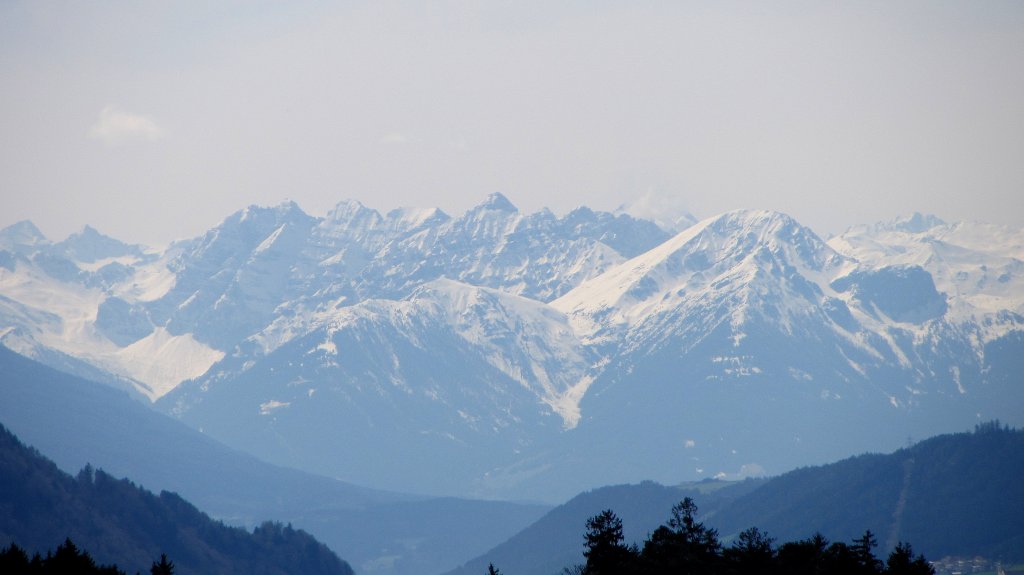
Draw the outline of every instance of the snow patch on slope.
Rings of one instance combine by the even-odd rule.
[[[108,295],[102,290],[74,283],[56,281],[34,266],[24,264],[14,272],[0,269],[0,291],[8,305],[0,309],[6,321],[24,325],[39,344],[87,361],[114,374],[128,377],[143,384],[137,388],[151,400],[157,399],[182,381],[201,375],[214,363],[223,357],[223,353],[197,341],[189,334],[174,336],[162,328],[157,328],[147,336],[122,349],[99,333],[95,326],[97,310]],[[140,268],[133,279],[133,285],[118,292],[152,296],[174,282],[173,277],[162,264]]]
[[[126,347],[97,359],[108,367],[110,371],[144,382],[151,387],[146,394],[152,401],[157,399],[176,387],[180,382],[200,376],[207,371],[209,367],[224,357],[224,353],[209,347],[197,341],[189,334],[174,336],[161,327],[148,336]]]
[[[931,274],[937,290],[949,297],[950,307],[945,317],[956,323],[976,323],[983,328],[983,343],[996,339],[1017,328],[1003,321],[977,321],[983,318],[997,317],[1006,310],[1024,315],[1024,229],[990,224],[967,222],[949,224],[930,216],[915,215],[888,223],[858,226],[828,241],[833,249],[858,261],[863,268],[876,269],[889,266],[919,266]]]

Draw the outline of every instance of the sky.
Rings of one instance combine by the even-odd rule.
[[[882,221],[919,210],[946,219],[1024,225],[1024,1],[747,2],[471,1],[403,2],[130,1],[64,2],[6,0],[0,3],[0,228],[28,218],[55,242],[88,224],[123,241],[155,245],[200,234],[247,205],[295,201],[308,213],[321,216],[341,200],[354,199],[383,212],[399,206],[438,207],[455,216],[499,191],[526,213],[547,207],[560,214],[582,205],[609,211],[631,203],[657,215],[687,210],[701,218],[737,208],[779,209],[826,237],[855,224]]]

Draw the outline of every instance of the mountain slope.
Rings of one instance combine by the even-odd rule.
[[[505,469],[516,466],[541,442],[576,424],[579,416],[577,403],[589,383],[590,358],[582,351],[561,314],[538,302],[449,280],[427,283],[402,301],[371,300],[331,311],[317,318],[317,328],[263,355],[259,340],[215,366],[206,377],[184,384],[157,404],[226,443],[240,446],[277,463],[295,465],[362,483],[384,486],[408,485],[407,474],[416,468],[416,483],[424,489],[442,493],[493,493],[494,485],[516,481]],[[429,464],[440,456],[450,463],[442,469]],[[350,437],[354,441],[337,442],[336,437]]]
[[[495,195],[456,218],[435,210],[397,210],[384,215],[353,202],[342,202],[324,218],[310,217],[293,204],[242,210],[199,238],[177,243],[165,251],[85,263],[40,238],[26,225],[0,235],[10,249],[0,272],[0,336],[13,347],[55,364],[76,358],[133,386],[163,410],[231,445],[280,463],[393,489],[555,501],[597,484],[761,475],[831,460],[840,454],[900,446],[908,435],[925,436],[970,426],[980,417],[1024,423],[1024,390],[1015,374],[1024,367],[1024,317],[1021,313],[1022,252],[1019,231],[983,225],[944,224],[926,216],[852,231],[826,242],[784,213],[744,209],[708,218],[670,238],[651,223],[580,209],[559,218],[547,211],[522,215],[505,197]]]
[[[1024,470],[1024,431],[1007,429],[996,424],[982,424],[975,432],[938,436],[888,454],[865,454],[822,466],[797,469],[774,478],[726,484],[708,482],[686,487],[667,487],[651,483],[603,488],[587,492],[556,508],[521,533],[450,573],[464,575],[482,572],[489,562],[510,573],[556,573],[563,567],[581,562],[586,519],[609,508],[623,519],[628,541],[640,540],[668,519],[668,510],[685,496],[693,497],[699,507],[702,522],[718,530],[726,542],[753,525],[775,538],[777,544],[808,538],[818,531],[831,541],[851,541],[869,529],[879,538],[879,555],[885,555],[901,540],[933,560],[946,556],[981,556],[1010,562],[1024,560],[1024,521],[1019,512],[1024,501],[1024,487],[1019,480]]]
[[[44,551],[68,537],[89,550],[99,564],[117,563],[124,569],[142,569],[164,553],[172,557],[179,573],[250,573],[277,574],[295,573],[352,575],[351,568],[305,532],[270,524],[263,525],[251,533],[214,522],[176,494],[163,492],[158,496],[137,487],[127,480],[118,480],[104,472],[86,468],[74,478],[60,471],[54,464],[20,443],[8,430],[0,427],[0,541],[16,543],[31,553]]]
[[[1024,559],[1024,518],[1017,512],[1024,504],[1024,487],[1018,479],[1024,471],[1024,431],[1008,429],[992,423],[978,426],[975,432],[938,436],[886,455],[864,455],[821,467],[800,469],[777,477],[753,493],[739,499],[716,515],[713,522],[725,533],[735,533],[753,523],[782,539],[806,536],[809,531],[819,530],[835,539],[849,539],[869,528],[878,535],[880,544],[890,547],[899,541],[911,541],[916,549],[930,557],[979,555],[1016,561]]]
[[[231,524],[252,527],[267,519],[288,522],[309,531],[354,564],[360,573],[394,574],[440,572],[497,543],[539,517],[546,507],[481,501],[441,500],[379,491],[268,464],[224,446],[170,418],[149,409],[114,389],[55,371],[0,347],[0,422],[51,457],[64,471],[75,472],[87,464],[102,468],[115,477],[130,477],[148,489],[175,491],[214,516]],[[51,548],[57,541],[45,542]]]
[[[581,340],[607,361],[581,402],[579,460],[612,481],[636,480],[644,475],[607,477],[608,471],[629,462],[660,482],[709,474],[733,478],[777,472],[800,465],[825,462],[840,453],[897,447],[907,435],[926,436],[969,425],[979,416],[1018,421],[1024,410],[1024,391],[1011,375],[1018,362],[1002,350],[1021,349],[1014,314],[986,316],[982,323],[963,324],[949,311],[957,306],[954,297],[938,292],[928,273],[920,267],[869,267],[837,252],[810,231],[783,214],[760,211],[737,211],[704,220],[653,250],[608,270],[551,303],[566,314]]]

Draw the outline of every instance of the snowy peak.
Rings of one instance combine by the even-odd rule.
[[[920,225],[875,224],[855,227],[828,241],[835,250],[855,260],[865,269],[881,269],[894,266],[921,268],[931,275],[937,290],[952,298],[951,312],[957,321],[968,321],[977,315],[998,315],[1001,310],[1012,310],[1019,314],[1024,312],[1024,228],[970,222],[946,223],[927,216],[909,218],[910,222],[918,221]]]
[[[518,208],[504,195],[496,192],[489,195],[481,204],[470,210],[471,211],[491,210],[507,212],[518,213]]]
[[[244,258],[262,243],[277,229],[287,223],[310,225],[315,220],[306,214],[293,202],[287,202],[275,207],[249,206],[230,215],[220,224],[192,242],[193,246],[178,258],[182,261],[175,265],[182,265],[189,260],[200,260],[211,258],[225,262]]]
[[[142,252],[141,246],[130,245],[100,233],[95,229],[87,225],[82,230],[71,235],[67,238],[54,246],[68,258],[81,263],[90,263],[105,259],[127,256],[141,256]]]
[[[917,211],[908,216],[899,217],[888,223],[885,228],[895,231],[901,231],[911,233],[918,233],[925,232],[933,228],[940,226],[947,226],[946,222],[936,216],[929,214],[922,214]]]
[[[512,232],[523,217],[511,202],[501,194],[493,193],[484,202],[470,209],[459,218],[453,221],[449,230],[444,234],[449,240],[464,241],[469,235],[479,240],[485,238],[489,241],[499,240]]]
[[[424,228],[441,226],[452,218],[438,208],[422,208],[402,207],[389,211],[385,217],[386,226],[392,231],[398,233],[405,233],[414,231]]]
[[[175,284],[159,299],[145,304],[155,324],[165,326],[175,335],[188,333],[217,349],[227,349],[273,320],[274,309],[285,300],[290,279],[301,249],[306,243],[317,220],[307,215],[293,203],[289,202],[270,208],[251,206],[230,216],[221,224],[201,237],[185,244],[167,266],[174,275]]]
[[[705,234],[712,236],[719,247],[718,252],[720,258],[735,257],[753,252],[758,249],[766,249],[781,261],[808,270],[820,272],[839,264],[841,258],[812,231],[789,216],[779,212],[760,210],[739,210],[706,220]]]
[[[7,249],[12,251],[19,252],[41,246],[48,245],[49,241],[43,234],[31,221],[23,220],[0,230],[0,249]]]
[[[752,288],[752,282],[766,275],[794,284],[796,293],[815,300],[822,293],[804,277],[828,273],[842,264],[844,260],[811,231],[788,216],[777,212],[744,210],[727,213],[698,223],[657,247],[610,270],[575,289],[553,303],[556,308],[575,315],[601,316],[614,308],[617,322],[634,323],[650,312],[664,313],[671,302],[709,290],[721,291],[728,286],[738,289]]]
[[[350,234],[357,234],[379,226],[382,220],[380,214],[375,210],[366,207],[356,200],[346,200],[339,203],[329,211],[321,224],[322,227],[345,231]]]
[[[651,221],[635,218],[627,214],[615,214],[596,212],[585,207],[579,207],[567,214],[561,221],[561,225],[565,227],[567,233],[594,238],[626,257],[633,257],[669,239],[671,235]]]

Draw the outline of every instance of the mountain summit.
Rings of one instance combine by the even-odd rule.
[[[651,478],[667,482],[713,476],[733,478],[774,472],[872,448],[898,447],[908,435],[930,435],[971,425],[978,416],[1022,423],[1024,392],[1015,382],[1024,354],[1024,231],[985,224],[951,223],[917,215],[891,223],[857,227],[826,242],[785,213],[743,209],[704,219],[673,235],[647,220],[580,207],[561,218],[546,210],[524,215],[496,193],[458,217],[433,209],[404,208],[381,214],[354,201],[342,201],[324,217],[308,216],[295,203],[242,209],[208,232],[157,252],[96,252],[48,242],[25,223],[0,234],[0,342],[52,365],[92,371],[111,382],[131,386],[162,409],[216,438],[272,461],[395,490],[554,500],[592,485]]]

